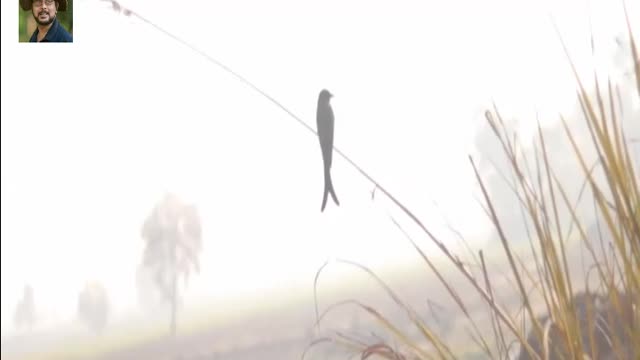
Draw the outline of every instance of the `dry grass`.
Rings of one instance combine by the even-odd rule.
[[[319,327],[327,315],[345,306],[356,306],[390,336],[386,340],[364,341],[355,334],[329,329],[308,347],[303,359],[319,344],[331,343],[362,358],[379,357],[390,359],[459,359],[475,351],[476,356],[493,359],[508,359],[519,348],[519,359],[631,359],[640,357],[640,337],[640,201],[636,163],[632,161],[628,145],[629,138],[621,125],[621,109],[616,100],[620,90],[609,81],[604,91],[595,76],[595,89],[590,92],[585,88],[567,53],[578,85],[577,95],[593,148],[580,144],[565,118],[561,118],[565,134],[584,178],[584,188],[579,193],[592,198],[600,226],[600,239],[592,239],[587,233],[587,221],[578,214],[577,208],[551,165],[544,132],[538,127],[535,159],[528,159],[509,132],[497,108],[486,112],[486,119],[501,146],[515,177],[512,188],[529,225],[529,254],[522,256],[513,247],[496,213],[506,209],[496,209],[474,162],[470,160],[483,194],[486,212],[496,229],[509,272],[508,282],[518,299],[519,307],[511,309],[497,300],[497,292],[504,288],[504,279],[489,269],[482,251],[474,257],[474,267],[467,266],[410,211],[390,194],[383,190],[441,251],[449,262],[465,280],[473,295],[448,279],[444,270],[433,262],[415,241],[405,234],[428,268],[437,278],[462,314],[473,343],[465,348],[426,324],[415,309],[371,270],[358,264],[343,261],[369,274],[407,316],[419,336],[404,326],[396,325],[390,316],[367,304],[353,299],[334,304],[322,312],[316,310]],[[633,95],[640,97],[640,65],[637,47],[628,18],[627,25],[637,90]],[[585,250],[591,267],[577,269],[571,263],[578,247]],[[469,304],[471,297],[484,304],[485,318],[481,323]],[[595,152],[603,178],[594,176],[595,165],[588,163],[588,152]],[[317,272],[316,281],[323,270],[324,266]],[[402,232],[402,227],[392,218]]]

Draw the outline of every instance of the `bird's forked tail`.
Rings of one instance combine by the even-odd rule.
[[[328,195],[331,194],[331,196],[335,203],[339,206],[340,204],[334,189],[332,182],[330,171],[330,169],[325,169],[325,179],[323,199],[321,208],[321,212],[323,212],[326,206],[328,198]]]

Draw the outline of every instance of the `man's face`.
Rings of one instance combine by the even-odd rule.
[[[36,22],[40,25],[47,25],[51,24],[54,20],[56,16],[57,10],[57,5],[56,1],[52,0],[34,0],[32,3],[32,13]]]

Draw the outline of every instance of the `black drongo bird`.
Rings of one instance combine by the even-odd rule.
[[[317,112],[317,129],[323,158],[324,168],[324,191],[321,212],[325,209],[329,193],[331,195],[336,205],[340,205],[333,186],[330,172],[332,164],[333,145],[334,135],[334,115],[329,102],[333,95],[328,90],[324,89],[320,92],[318,99]]]

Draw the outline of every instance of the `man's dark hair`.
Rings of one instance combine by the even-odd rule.
[[[20,5],[23,10],[26,11],[30,11],[32,8],[32,4],[33,0],[19,0]],[[57,7],[58,11],[66,11],[67,9],[68,1],[66,0],[55,0],[56,4],[57,2]]]

